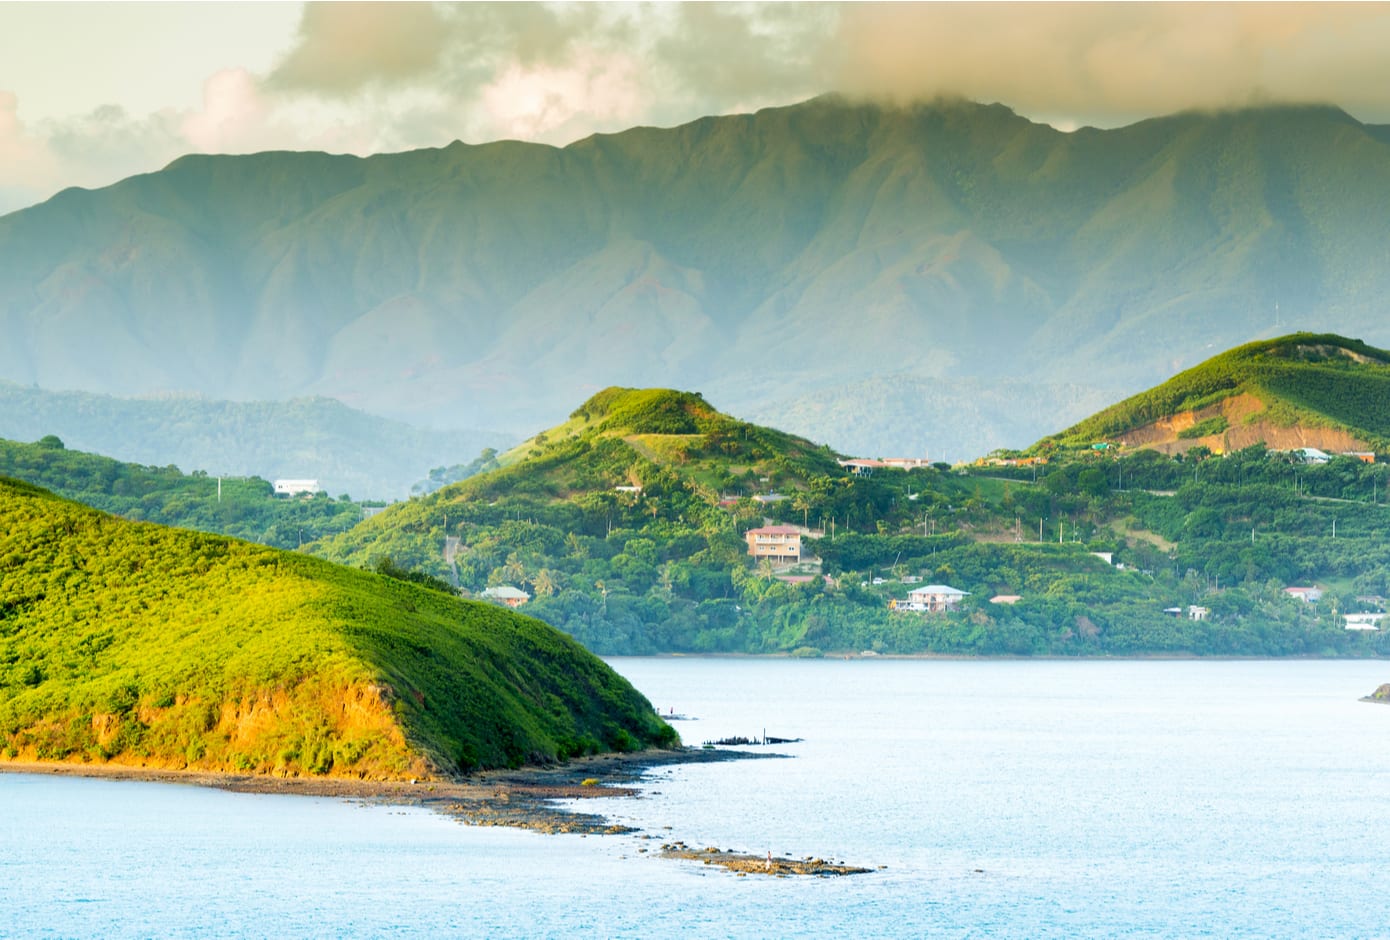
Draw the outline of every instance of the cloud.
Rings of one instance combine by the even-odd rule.
[[[1031,4],[1010,3],[870,4],[842,6],[836,45],[844,52],[839,62],[826,62],[840,91],[900,99],[948,95],[1003,102],[1024,113],[1057,115],[1109,124],[1185,109],[1231,106],[1260,100],[1332,102],[1357,109],[1373,120],[1390,116],[1390,70],[1383,52],[1390,37],[1390,8],[1382,4],[1217,3]]]
[[[180,129],[183,139],[195,149],[204,152],[241,152],[258,146],[261,140],[272,146],[271,141],[284,136],[270,133],[268,108],[255,78],[244,69],[226,69],[213,74],[204,84],[202,108],[185,116],[181,122]]]
[[[268,78],[271,88],[336,94],[353,93],[372,83],[393,84],[432,73],[452,33],[438,7],[429,3],[364,3],[306,3],[295,45]]]

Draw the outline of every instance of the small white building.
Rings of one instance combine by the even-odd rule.
[[[1345,629],[1353,631],[1377,631],[1386,613],[1350,613],[1345,615]]]
[[[909,592],[905,600],[895,600],[890,603],[890,610],[927,613],[936,613],[954,610],[968,593],[947,585],[926,585]]]
[[[314,495],[322,491],[318,479],[278,479],[273,482],[273,491],[276,496]]]
[[[1211,611],[1208,607],[1196,605],[1189,605],[1187,608],[1187,615],[1189,620],[1198,621],[1204,621],[1208,619]]]

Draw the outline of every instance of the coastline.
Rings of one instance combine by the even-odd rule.
[[[113,780],[200,786],[242,793],[326,797],[384,804],[420,806],[472,825],[507,826],[543,832],[597,834],[631,832],[629,828],[612,824],[600,814],[561,809],[555,801],[637,796],[638,792],[632,785],[649,769],[674,764],[785,757],[774,753],[763,754],[727,749],[683,748],[679,750],[653,750],[575,758],[563,764],[483,771],[455,780],[367,780],[333,777],[284,777],[175,770],[111,764],[0,761],[0,773],[74,776]]]
[[[590,756],[555,765],[480,772],[462,780],[376,781],[328,777],[318,778],[223,774],[114,765],[0,761],[0,773],[73,776],[114,780],[209,787],[242,793],[325,797],[391,805],[418,806],[475,826],[504,826],[546,833],[575,833],[587,835],[634,834],[639,830],[610,822],[604,815],[560,808],[556,801],[638,796],[639,791],[631,785],[652,768],[681,763],[702,763],[754,759],[786,758],[784,754],[701,747]],[[698,849],[676,841],[662,844],[656,857],[695,861],[724,868],[740,876],[756,874],[778,877],[793,875],[831,876],[866,873],[872,869],[817,858],[795,859],[712,847]],[[651,840],[659,837],[646,833],[637,837]]]

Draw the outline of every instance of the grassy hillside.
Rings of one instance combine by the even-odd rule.
[[[1374,210],[1390,186],[1390,142],[1335,107],[1273,106],[1171,116],[1120,128],[1063,133],[997,106],[945,100],[895,107],[823,97],[794,106],[590,137],[562,148],[506,141],[360,158],[311,153],[183,157],[162,170],[92,192],[72,190],[0,220],[0,378],[125,395],[181,389],[229,399],[322,395],[419,424],[527,429],[552,424],[588,393],[611,384],[691,387],[783,428],[824,392],[864,382],[866,398],[892,405],[898,378],[935,383],[940,407],[897,405],[883,426],[904,428],[884,449],[920,452],[911,431],[929,420],[945,438],[981,439],[979,450],[1033,439],[1051,429],[1033,408],[996,416],[973,407],[977,382],[1076,383],[1115,399],[1233,344],[1277,333],[1290,321],[1385,342],[1387,218]],[[861,416],[858,407],[821,407],[816,437],[847,448]],[[38,430],[130,459],[151,460],[53,427]],[[470,459],[480,445],[430,464]]]
[[[387,778],[457,773],[475,768],[547,761],[592,751],[638,748],[675,739],[644,698],[608,667],[544,624],[497,608],[463,601],[405,582],[220,537],[119,520],[15,481],[0,480],[0,748],[6,758],[118,763],[222,771]]]
[[[1330,450],[1361,449],[1390,449],[1390,353],[1362,342],[1331,334],[1300,333],[1241,346],[1216,356],[1154,388],[1120,402],[1047,439],[1039,445],[1084,446],[1103,440],[1180,450],[1200,444],[1217,451],[1235,450],[1261,441],[1273,447],[1318,446],[1322,439]]]

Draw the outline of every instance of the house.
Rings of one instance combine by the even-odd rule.
[[[1355,631],[1378,631],[1382,619],[1387,615],[1383,613],[1350,613],[1345,615],[1345,629]]]
[[[531,596],[520,589],[505,585],[486,588],[478,595],[482,599],[505,605],[512,608],[519,607],[530,600]]]
[[[882,460],[855,458],[839,461],[840,466],[848,470],[852,475],[865,476],[871,475],[874,470],[883,468],[887,466]]]
[[[1113,553],[1109,552],[1091,552],[1090,554],[1098,558],[1107,564],[1113,566]]]
[[[317,479],[278,479],[273,482],[273,494],[279,496],[313,495],[322,491]]]
[[[748,547],[748,555],[756,559],[768,558],[775,562],[793,563],[801,561],[801,530],[795,526],[777,525],[750,529],[744,534]]]
[[[1308,603],[1314,603],[1318,601],[1322,598],[1323,594],[1322,590],[1315,586],[1310,587],[1286,587],[1283,592],[1290,596],[1301,600]]]
[[[901,611],[936,613],[953,610],[968,593],[947,585],[926,585],[909,592],[905,600],[896,600],[890,603],[890,609]]]
[[[634,494],[642,492],[642,487],[639,485],[619,485],[614,487],[615,492],[632,493]]]
[[[881,462],[884,466],[899,469],[907,470],[923,468],[931,466],[929,458],[899,457],[891,457],[889,458],[882,458]]]
[[[1187,616],[1189,620],[1198,621],[1204,621],[1208,619],[1210,614],[1210,609],[1204,606],[1192,605],[1187,606]]]
[[[1309,447],[1295,449],[1290,452],[1295,458],[1300,459],[1303,463],[1315,465],[1326,464],[1331,460],[1330,455],[1320,449]]]
[[[1371,464],[1375,464],[1375,456],[1374,452],[1341,451],[1341,456],[1345,456],[1354,458],[1364,463]]]

